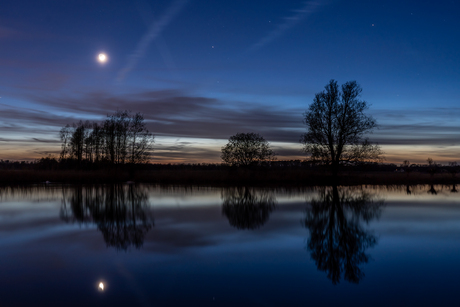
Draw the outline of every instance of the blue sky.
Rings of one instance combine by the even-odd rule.
[[[178,0],[97,1],[18,0],[2,2],[0,16],[0,159],[29,160],[49,154],[57,155],[60,149],[58,131],[65,124],[87,119],[100,120],[119,109],[143,112],[156,139],[154,162],[220,162],[220,149],[230,136],[239,132],[258,132],[271,142],[281,159],[303,158],[299,139],[304,130],[302,113],[331,78],[341,83],[355,79],[363,88],[362,98],[371,104],[369,114],[375,117],[381,128],[368,137],[382,145],[388,162],[424,162],[429,156],[439,162],[456,161],[459,153],[459,97],[460,63],[457,53],[460,48],[459,2],[453,1],[350,1],[328,0],[306,1],[224,1]],[[103,66],[95,59],[100,52],[106,52],[109,60]]]

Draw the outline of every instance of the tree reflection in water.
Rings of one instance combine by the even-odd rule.
[[[309,229],[310,237],[307,244],[307,248],[318,269],[327,272],[327,276],[335,284],[339,283],[343,273],[345,280],[356,284],[365,276],[358,265],[368,262],[369,257],[365,252],[367,248],[375,246],[377,242],[376,237],[366,231],[361,225],[363,220],[367,225],[371,220],[379,218],[383,204],[383,200],[374,201],[371,195],[363,191],[357,193],[349,188],[340,188],[336,186],[330,188],[326,188],[320,192],[320,198],[311,200],[311,207],[306,210],[305,227]]]
[[[435,189],[433,183],[432,185],[431,183],[430,188],[427,192],[428,194],[437,195],[437,190]]]
[[[109,185],[111,186],[76,187],[70,191],[70,195],[66,195],[69,191],[64,191],[63,203],[60,212],[61,219],[67,222],[88,223],[94,223],[103,234],[104,239],[108,246],[123,250],[127,250],[132,245],[138,248],[142,247],[145,234],[154,226],[153,218],[150,213],[148,197],[144,188],[133,185]]]
[[[253,188],[243,187],[232,188],[224,189],[222,192],[223,203],[222,208],[222,213],[228,218],[230,225],[239,229],[258,229],[268,221],[270,213],[275,209],[276,203],[276,199],[273,193],[267,190],[257,190]]]

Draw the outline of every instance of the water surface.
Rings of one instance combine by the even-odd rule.
[[[454,186],[341,187],[286,189],[163,187],[140,185],[74,186],[48,185],[23,188],[0,188],[0,306],[50,306],[54,305],[77,306],[169,306],[186,305],[209,306],[330,306],[338,304],[345,306],[406,306],[459,305],[456,293],[460,271],[460,198]],[[97,288],[102,281],[105,290]]]

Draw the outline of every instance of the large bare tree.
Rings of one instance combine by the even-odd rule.
[[[334,176],[336,176],[340,165],[347,165],[365,162],[376,162],[383,160],[382,151],[378,145],[373,145],[364,137],[366,133],[371,133],[377,125],[375,120],[370,116],[367,115],[363,112],[368,109],[368,102],[359,99],[362,89],[355,81],[349,81],[342,85],[340,90],[335,80],[331,80],[325,87],[325,90],[316,94],[313,102],[304,115],[304,122],[308,131],[302,137],[301,141],[304,145],[304,151],[309,157],[310,161],[330,166]]]

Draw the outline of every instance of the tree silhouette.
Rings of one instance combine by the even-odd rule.
[[[367,139],[364,139],[364,134],[372,132],[377,125],[375,120],[371,117],[364,114],[364,111],[369,108],[367,102],[358,99],[362,91],[361,87],[354,81],[350,81],[342,85],[340,92],[336,81],[332,80],[325,87],[324,91],[316,94],[313,102],[305,113],[304,122],[307,129],[307,133],[303,135],[301,141],[304,145],[304,151],[309,157],[310,161],[326,165],[330,167],[334,176],[336,176],[340,165],[356,164],[364,162],[375,162],[383,160],[382,153],[379,146],[370,144]]]
[[[334,284],[339,284],[342,274],[345,280],[354,283],[359,283],[364,274],[358,265],[368,262],[369,257],[365,252],[367,248],[375,246],[378,240],[361,226],[362,222],[368,223],[380,216],[383,201],[374,201],[368,193],[362,192],[357,194],[348,188],[339,188],[335,186],[329,189],[325,187],[320,194],[320,198],[311,200],[311,207],[307,210],[304,224],[311,234],[307,244],[307,248],[316,264],[318,270],[325,271]]]
[[[62,144],[61,159],[75,159],[79,166],[83,160],[91,163],[103,160],[108,161],[112,164],[123,164],[128,163],[135,164],[148,162],[149,157],[153,147],[154,139],[153,134],[148,131],[142,113],[137,113],[132,115],[128,110],[123,111],[118,111],[111,115],[108,115],[106,120],[102,123],[80,122],[71,125],[67,125],[60,130],[60,137]]]
[[[265,161],[274,160],[276,154],[270,148],[269,144],[261,135],[254,133],[238,133],[235,135],[230,137],[226,146],[221,149],[222,153],[221,158],[226,163],[235,166],[245,166],[245,167]]]
[[[149,212],[149,203],[147,193],[140,187],[133,185],[111,185],[109,186],[97,186],[84,188],[80,186],[74,189],[68,198],[64,195],[60,213],[61,219],[67,222],[89,223],[93,223],[97,225],[98,230],[102,232],[104,239],[108,246],[114,247],[121,250],[126,250],[132,245],[137,248],[142,248],[144,236],[154,225],[153,218]]]
[[[275,209],[276,203],[275,196],[270,191],[262,190],[257,190],[246,187],[238,187],[232,188],[224,189],[222,193],[223,202],[222,209],[222,213],[228,218],[230,225],[239,229],[258,229],[268,221],[270,213]]]

